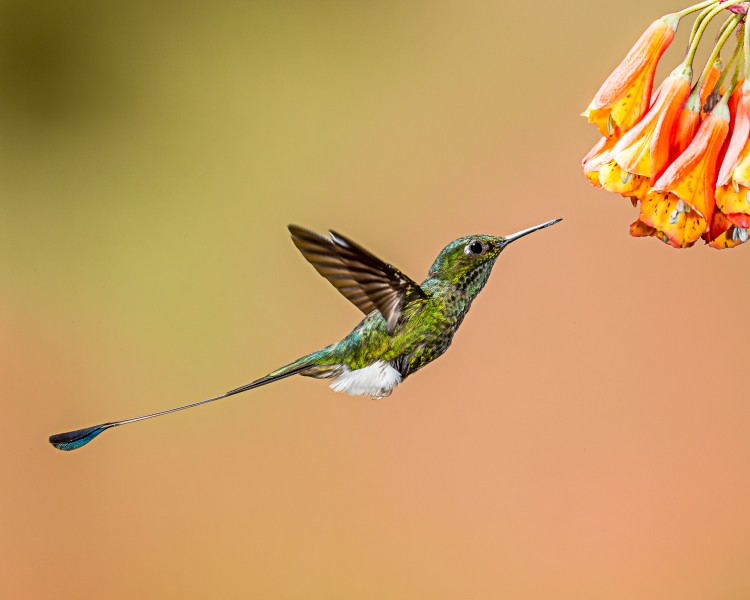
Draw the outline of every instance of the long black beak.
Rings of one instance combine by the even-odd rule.
[[[518,232],[503,238],[499,245],[503,247],[507,246],[510,243],[518,239],[538,230],[548,227],[557,223],[563,219],[559,218],[544,223]]]

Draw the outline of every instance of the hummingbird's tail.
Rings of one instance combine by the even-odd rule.
[[[321,378],[331,377],[340,372],[340,367],[335,364],[328,364],[330,352],[327,348],[305,356],[254,381],[214,397],[185,405],[142,416],[105,423],[86,428],[53,435],[49,439],[50,443],[58,449],[66,451],[74,450],[87,444],[106,430],[114,427],[165,415],[205,404],[266,385],[297,374]]]

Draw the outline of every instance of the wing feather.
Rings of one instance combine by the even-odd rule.
[[[342,235],[331,230],[329,237],[291,224],[289,228],[294,243],[303,255],[321,275],[327,279],[341,293],[364,313],[368,314],[377,309],[386,321],[389,333],[393,331],[407,299],[426,298],[425,294],[418,284],[396,268],[378,258],[362,247]]]

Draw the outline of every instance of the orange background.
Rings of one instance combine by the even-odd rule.
[[[684,252],[627,236],[636,212],[625,199],[590,188],[579,170],[580,158],[598,136],[579,116],[600,84],[652,19],[682,6],[669,2],[632,2],[613,8],[594,0],[562,3],[494,2],[160,2],[3,2],[0,6],[0,392],[3,411],[0,510],[0,598],[342,598],[690,599],[750,597],[750,406],[746,385],[750,247],[720,252],[701,246]],[[558,216],[564,222],[516,243],[503,256],[447,354],[380,403],[332,393],[324,383],[298,377],[206,407],[112,431],[77,453],[59,453],[45,442],[49,434],[171,407],[233,388],[345,335],[361,316],[304,262],[288,238],[286,223],[344,232],[419,281],[443,245],[466,233],[507,234]],[[659,72],[674,69],[685,50],[684,25]]]

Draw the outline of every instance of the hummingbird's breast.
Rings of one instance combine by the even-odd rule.
[[[403,307],[401,317],[392,333],[388,333],[386,323],[379,311],[374,311],[365,317],[342,341],[329,348],[331,360],[352,371],[366,368],[377,362],[385,363],[393,367],[400,375],[402,380],[440,356],[447,350],[470,305],[470,300],[466,293],[438,280],[428,280],[422,284],[427,297],[408,302]]]
[[[455,333],[463,319],[470,303],[466,294],[444,282],[429,280],[421,285],[427,293],[427,298],[407,304],[403,310],[403,317],[391,336],[386,337],[387,344],[380,358],[388,361],[401,375],[403,379],[425,366],[443,354],[451,344]]]
[[[333,378],[330,388],[353,395],[363,395],[378,399],[390,395],[393,389],[407,377],[442,355],[448,348],[471,303],[465,295],[457,291],[433,294],[406,304],[402,310],[402,315],[392,333],[388,332],[387,323],[378,310],[374,311],[368,315],[341,341],[321,351],[315,371],[310,371],[304,374],[315,377]]]
[[[416,324],[414,330],[418,334],[410,345],[401,352],[397,361],[397,367],[404,377],[420,369],[436,359],[446,352],[452,343],[455,334],[462,322],[469,307],[470,303],[466,294],[459,290],[453,289],[440,289],[438,293],[433,294],[427,302],[419,315],[415,318]]]

